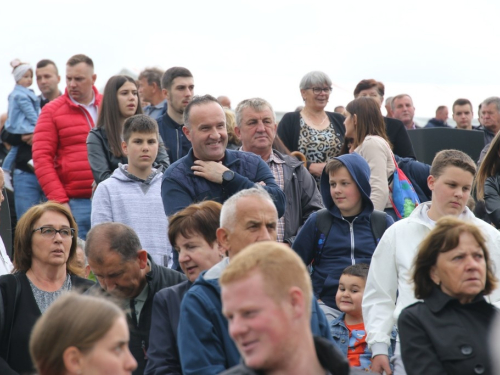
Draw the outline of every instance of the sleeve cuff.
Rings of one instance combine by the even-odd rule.
[[[388,345],[384,343],[373,343],[375,344],[371,345],[372,358],[378,355],[384,355],[388,356]]]

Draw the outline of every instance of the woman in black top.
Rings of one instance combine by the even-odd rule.
[[[344,117],[338,113],[328,112],[324,110],[328,102],[332,88],[332,81],[324,72],[314,71],[305,75],[300,82],[300,92],[305,104],[301,112],[291,112],[284,115],[278,127],[278,135],[285,145],[291,152],[298,151],[306,156],[308,169],[318,182],[327,161],[339,155],[344,139],[345,129],[343,125]]]
[[[70,290],[78,290],[82,291],[93,285],[93,281],[82,279],[74,274],[71,262],[76,253],[77,239],[77,226],[70,211],[63,205],[53,202],[47,202],[30,208],[18,222],[15,235],[14,269],[13,274],[0,276],[0,289],[2,298],[0,302],[0,375],[33,373],[33,365],[30,359],[29,350],[29,340],[32,329],[36,321],[50,305],[63,293]]]
[[[110,78],[106,84],[96,127],[91,130],[87,139],[88,158],[94,177],[96,185],[110,177],[114,170],[118,167],[118,163],[127,164],[127,159],[122,150],[122,141],[123,125],[126,119],[136,114],[142,114],[142,110],[138,92],[137,84],[131,77],[123,75],[118,75]],[[157,168],[160,166],[168,167],[170,163],[165,148],[160,146],[154,167]],[[161,136],[159,141],[163,143]]]
[[[400,157],[406,157],[416,159],[412,144],[405,127],[402,122],[394,118],[384,117],[384,120],[386,128],[386,132],[391,144],[393,145],[393,150],[394,154]],[[373,98],[379,104],[380,108],[384,102],[384,98],[385,88],[382,82],[377,81],[373,79],[366,79],[359,82],[356,86],[354,92],[354,98],[366,96]]]
[[[423,300],[407,307],[400,314],[398,324],[403,362],[407,375],[434,374],[493,374],[488,351],[488,339],[492,322],[496,315],[497,309],[484,298],[496,288],[497,280],[493,272],[489,253],[485,245],[485,240],[479,228],[470,223],[448,216],[439,220],[435,227],[421,243],[414,266],[413,279],[415,286],[415,297]]]

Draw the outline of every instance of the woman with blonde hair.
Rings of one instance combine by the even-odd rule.
[[[57,300],[37,322],[32,333],[30,343],[30,351],[32,359],[40,375],[60,375],[77,374],[102,375],[107,374],[122,375],[131,374],[138,364],[128,348],[129,334],[127,322],[124,312],[114,303],[99,297],[69,293]]]

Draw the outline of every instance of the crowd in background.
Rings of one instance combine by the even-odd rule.
[[[16,59],[11,62],[14,88],[8,98],[8,113],[1,115],[0,174],[4,219],[10,219],[10,228],[0,222],[4,242],[0,241],[0,364],[1,374],[267,374],[342,374],[368,372],[392,374],[446,373],[451,374],[494,374],[496,337],[488,343],[497,313],[500,254],[500,131],[500,97],[487,97],[478,107],[479,126],[472,126],[474,108],[469,100],[459,97],[450,107],[456,129],[447,124],[450,110],[441,103],[427,125],[414,123],[415,109],[409,92],[385,98],[385,86],[374,79],[362,79],[353,90],[353,101],[326,112],[333,81],[324,72],[312,71],[302,77],[298,92],[304,104],[278,120],[271,104],[263,98],[247,98],[232,108],[228,96],[195,95],[195,77],[186,67],[147,68],[135,78],[120,74],[109,78],[101,94],[96,87],[96,69],[91,58],[81,54],[70,57],[62,73],[51,59],[40,60],[35,67]],[[429,163],[418,157],[416,139],[443,145]],[[457,139],[480,140],[478,150],[460,149]],[[62,74],[66,79],[65,91],[58,90]],[[41,94],[37,96],[31,88],[35,79]]]

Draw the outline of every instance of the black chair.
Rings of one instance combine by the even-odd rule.
[[[418,161],[428,164],[431,164],[437,152],[446,149],[454,149],[462,151],[469,155],[476,163],[479,159],[480,153],[484,146],[484,136],[482,131],[457,129],[451,128],[423,128],[419,129],[408,130],[408,134],[410,138]]]

